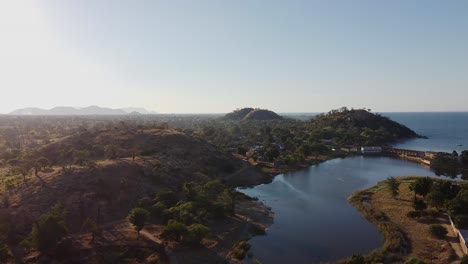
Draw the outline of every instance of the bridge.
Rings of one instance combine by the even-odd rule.
[[[388,154],[392,154],[400,156],[417,157],[421,158],[425,158],[426,156],[426,152],[424,151],[412,150],[406,149],[402,149],[387,147],[383,147],[382,150],[382,152]]]
[[[411,150],[407,149],[403,149],[388,147],[383,147],[382,150],[382,154],[385,154],[415,161],[428,165],[430,165],[432,160],[434,159],[436,155],[445,154],[447,153],[427,151]]]

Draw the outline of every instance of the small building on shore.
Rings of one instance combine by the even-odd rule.
[[[361,147],[361,153],[364,154],[378,154],[382,153],[382,147],[376,146],[373,146],[369,147]]]

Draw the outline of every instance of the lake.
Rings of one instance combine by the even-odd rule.
[[[435,174],[416,163],[384,157],[367,157],[359,156],[350,158],[330,160],[297,172],[279,175],[274,179],[272,183],[241,190],[245,194],[258,198],[267,205],[271,207],[274,214],[274,223],[269,229],[266,236],[257,236],[250,241],[254,255],[263,263],[314,263],[339,260],[355,253],[367,253],[383,245],[383,237],[373,225],[362,217],[354,207],[346,200],[354,191],[368,187],[390,176],[411,175],[420,175],[435,176]]]
[[[355,208],[346,200],[354,191],[366,188],[391,176],[415,175],[437,177],[433,172],[419,164],[386,157],[356,157],[331,160],[300,171],[276,176],[272,183],[241,190],[245,194],[258,198],[274,211],[274,223],[269,229],[266,236],[257,236],[250,241],[254,255],[263,263],[316,263],[334,261],[350,256],[354,253],[368,253],[383,245],[383,237],[373,225],[363,218]],[[450,152],[455,150],[459,153],[468,147],[468,113],[382,113],[390,118],[407,126],[429,139],[414,139],[396,143],[394,146],[400,148]]]

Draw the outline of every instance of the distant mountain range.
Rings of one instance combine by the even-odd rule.
[[[153,114],[156,112],[150,112],[143,108],[135,108],[135,107],[115,109],[96,106],[90,106],[85,108],[69,107],[55,107],[49,110],[37,108],[28,108],[20,109],[10,112],[9,115],[118,115],[141,114]]]

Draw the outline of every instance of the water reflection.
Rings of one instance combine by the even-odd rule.
[[[349,256],[355,253],[367,253],[383,245],[382,237],[375,227],[360,216],[356,209],[348,203],[347,199],[354,191],[369,187],[380,181],[392,176],[415,175],[436,177],[435,173],[416,163],[384,157],[359,157],[331,160],[304,170],[277,176],[272,183],[241,190],[247,195],[257,197],[271,207],[275,215],[275,222],[268,231],[266,236],[256,237],[251,240],[252,248],[255,256],[264,263],[313,263],[333,261]]]

